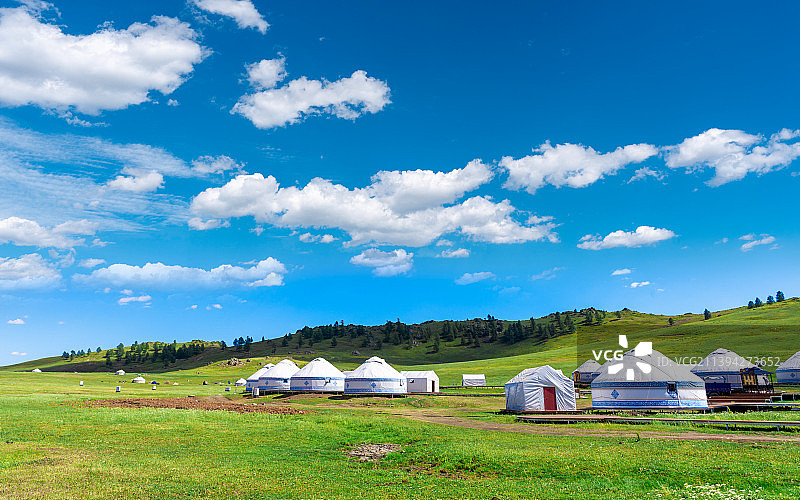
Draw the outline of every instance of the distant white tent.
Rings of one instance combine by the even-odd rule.
[[[707,356],[690,371],[705,381],[707,390],[712,391],[716,390],[723,391],[729,391],[733,389],[743,389],[742,383],[741,370],[755,367],[754,364],[732,351],[723,348],[719,348],[711,353]]]
[[[506,409],[513,411],[564,411],[576,409],[574,382],[559,370],[554,369],[548,365],[525,369],[506,383],[505,388]]]
[[[115,375],[119,376],[123,376],[127,373],[125,371],[120,369],[115,372]]]
[[[800,352],[797,352],[780,365],[776,370],[777,384],[800,384]]]
[[[462,387],[471,387],[486,386],[485,375],[483,374],[462,374]]]
[[[359,394],[369,393],[376,394],[407,394],[406,379],[401,374],[380,357],[374,356],[365,361],[365,362],[346,376],[344,393]]]
[[[631,350],[623,355],[621,360],[612,359],[601,367],[601,372],[591,383],[593,408],[605,409],[704,409],[708,407],[705,385],[703,380],[659,352],[654,350],[650,355],[636,356],[635,351]],[[630,375],[634,380],[628,380]]]
[[[36,368],[31,371],[34,373],[42,373],[42,370],[38,368]]]
[[[587,384],[592,382],[596,376],[600,374],[601,364],[595,360],[589,359],[582,364],[575,370],[572,373],[573,382]]]
[[[290,380],[290,390],[297,391],[340,392],[344,392],[345,375],[329,362],[323,358],[316,358],[294,374]]]
[[[240,387],[241,387],[245,386],[247,382],[246,379],[242,378],[240,378],[235,382],[235,386]]]
[[[143,377],[139,376],[138,376],[133,379],[132,378],[132,383],[142,383],[142,384],[146,383],[146,381]]]
[[[439,378],[434,371],[404,371],[400,373],[406,378],[407,384],[407,393],[434,393],[439,392],[440,383],[439,382]]]
[[[290,379],[299,369],[295,363],[288,359],[284,359],[269,369],[260,376],[256,385],[260,392],[267,391],[288,391],[290,388]]]
[[[269,362],[246,379],[245,391],[250,392],[255,387],[256,387],[259,379],[263,374],[275,365]]]

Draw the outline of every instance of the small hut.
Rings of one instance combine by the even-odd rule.
[[[506,383],[505,388],[506,409],[510,411],[522,412],[529,411],[567,411],[576,409],[574,382],[559,370],[554,369],[548,365],[525,369]]]
[[[126,372],[124,370],[120,369],[121,370],[117,370],[115,373],[116,376],[122,376],[126,375]]]
[[[42,370],[38,368],[34,368],[32,371],[32,373],[42,373]]]
[[[142,376],[138,376],[131,380],[132,383],[138,383],[142,384],[146,383],[146,381]]]
[[[776,380],[778,384],[800,384],[800,352],[797,352],[784,362],[780,364],[776,370]]]
[[[247,379],[241,378],[235,382],[235,386],[238,387],[243,387],[245,386],[247,382],[246,380]]]
[[[486,386],[485,374],[462,374],[462,387],[481,387]]]
[[[579,384],[585,386],[589,385],[600,373],[601,365],[597,361],[590,359],[581,364],[576,370],[572,371],[572,379],[575,384]]]
[[[400,373],[406,378],[407,384],[407,393],[435,393],[439,392],[439,378],[434,371],[404,371]]]

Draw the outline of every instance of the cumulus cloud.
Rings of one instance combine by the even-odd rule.
[[[563,267],[554,267],[554,268],[546,270],[538,274],[532,275],[530,279],[534,281],[539,280],[551,280],[557,276],[557,272],[563,270]]]
[[[662,228],[656,228],[649,226],[639,226],[634,232],[627,232],[620,230],[610,233],[604,237],[597,235],[586,235],[582,237],[577,247],[582,249],[597,250],[619,247],[626,247],[631,248],[649,245],[675,237],[676,235],[673,231]]]
[[[740,130],[727,130],[712,128],[696,136],[688,138],[679,144],[666,148],[666,165],[671,168],[701,169],[705,167],[713,168],[716,175],[706,183],[713,187],[742,179],[749,173],[764,174],[786,166],[800,156],[800,142],[794,141],[800,135],[800,131],[784,129],[766,139],[762,136],[750,134]]]
[[[18,217],[10,217],[0,220],[0,243],[10,243],[20,246],[29,246],[63,248],[69,248],[86,244],[84,238],[75,238],[76,235],[93,235],[97,229],[97,224],[86,220],[76,221],[68,221],[57,225],[49,229],[40,225],[35,221]]]
[[[494,279],[495,277],[494,273],[490,272],[478,272],[474,273],[465,273],[460,277],[455,280],[456,285],[467,285],[475,283],[481,281],[489,279]]]
[[[16,258],[0,258],[0,290],[4,291],[49,289],[54,288],[60,284],[62,276],[55,266],[47,262],[38,254],[27,254]]]
[[[219,310],[223,309],[223,306],[221,304],[217,303],[209,305],[205,308],[208,310]]]
[[[192,161],[192,170],[198,177],[207,176],[213,174],[219,174],[231,171],[239,173],[244,173],[244,163],[238,163],[233,159],[225,155],[214,156],[206,155],[198,158]]]
[[[118,305],[126,305],[133,302],[138,302],[149,303],[153,298],[149,295],[143,295],[141,296],[129,296],[123,297],[118,300]]]
[[[632,273],[632,270],[628,268],[624,268],[622,269],[618,269],[614,270],[611,274],[612,276],[627,275]]]
[[[189,219],[188,224],[189,228],[195,230],[209,230],[218,228],[223,227],[229,227],[230,225],[229,221],[225,221],[217,219],[210,219],[204,220],[198,217],[193,218]]]
[[[163,175],[155,171],[149,171],[145,172],[132,169],[126,169],[125,173],[128,173],[132,175],[120,175],[107,183],[108,188],[139,193],[155,191],[163,186]]]
[[[93,115],[105,110],[118,110],[150,100],[149,93],[154,90],[166,95],[175,90],[205,56],[205,51],[196,41],[196,33],[185,23],[173,18],[158,16],[153,17],[150,23],[135,23],[120,31],[106,24],[94,33],[86,35],[66,34],[61,26],[44,22],[40,16],[24,7],[0,9],[0,102],[8,106],[34,105],[49,110],[74,110]]]
[[[7,324],[12,325],[24,325],[25,323],[25,321],[21,318],[16,318],[18,319],[9,320],[8,319]]]
[[[299,235],[298,238],[301,241],[307,243],[331,243],[337,239],[332,234],[315,235],[307,232]]]
[[[514,217],[516,210],[508,200],[494,202],[489,197],[475,196],[453,205],[443,205],[457,199],[467,190],[490,177],[484,167],[474,163],[467,167],[442,174],[428,171],[382,172],[373,177],[373,183],[366,187],[350,189],[321,178],[314,178],[304,187],[281,187],[273,176],[265,177],[261,174],[239,175],[221,187],[206,189],[193,199],[191,207],[196,214],[221,219],[234,217],[253,216],[258,223],[270,223],[276,226],[291,228],[337,228],[350,234],[350,245],[373,243],[423,247],[449,233],[459,233],[475,240],[496,243],[516,243],[541,240],[558,241],[553,221],[530,225],[522,224]],[[418,181],[425,178],[442,179],[443,187],[432,187]]]
[[[73,279],[80,283],[91,284],[101,283],[119,287],[130,286],[134,288],[153,287],[165,289],[177,289],[247,287],[278,286],[283,285],[283,277],[287,272],[285,265],[270,256],[247,268],[229,265],[222,265],[209,270],[159,263],[148,263],[143,266],[136,266],[124,264],[115,264],[95,270],[90,275],[74,275]]]
[[[775,237],[768,234],[763,234],[759,236],[752,234],[748,234],[740,237],[739,239],[746,242],[740,246],[742,252],[746,252],[751,251],[754,247],[764,245],[768,245],[773,243],[777,240]]]
[[[437,256],[443,258],[465,258],[469,257],[470,253],[469,249],[459,248],[457,249],[447,249],[443,251]]]
[[[269,25],[250,0],[192,0],[197,7],[208,12],[232,18],[241,29],[253,28],[264,34],[267,30]]]
[[[372,272],[375,276],[384,277],[393,276],[406,273],[412,269],[413,265],[413,253],[406,252],[404,249],[396,249],[389,252],[385,252],[375,248],[370,248],[355,256],[350,259],[351,264],[369,267],[373,268]]]
[[[10,355],[15,356],[27,356],[27,353],[25,352],[20,352],[14,351],[10,353]]]
[[[657,180],[663,180],[664,174],[649,168],[650,167],[643,167],[636,170],[633,176],[628,180],[628,184],[636,181],[643,180],[649,177],[651,177]]]
[[[648,281],[643,281],[641,282],[633,282],[628,285],[632,288],[636,288],[650,285],[652,283]]]
[[[281,87],[276,86],[286,77],[283,59],[266,60],[247,66],[248,79],[253,87],[254,93],[243,95],[231,111],[248,119],[258,128],[267,129],[296,123],[309,116],[324,114],[347,119],[354,119],[366,113],[377,113],[390,103],[388,85],[383,81],[367,76],[366,72],[361,70],[356,71],[350,76],[331,82],[324,80],[313,80],[303,77],[290,81]]]
[[[535,154],[516,159],[504,156],[500,162],[500,166],[507,169],[509,176],[503,187],[519,190],[523,189],[532,194],[545,185],[550,184],[557,187],[566,186],[580,188],[590,185],[608,175],[613,175],[620,169],[632,163],[638,163],[657,154],[657,148],[648,144],[635,144],[617,148],[615,151],[603,154],[596,151],[592,148],[578,144],[559,144],[554,147],[547,142],[534,150]]]

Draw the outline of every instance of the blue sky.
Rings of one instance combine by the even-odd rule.
[[[619,4],[613,11],[595,3],[468,3],[282,2],[191,0],[98,5],[88,2],[0,2],[0,364],[133,340],[229,339],[241,335],[275,337],[303,326],[343,321],[372,324],[398,318],[407,322],[482,316],[521,318],[588,306],[673,314],[729,307],[782,290],[796,296],[798,235],[791,213],[800,181],[796,50],[798,6],[755,7],[742,3]]]

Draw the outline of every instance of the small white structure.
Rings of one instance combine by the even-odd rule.
[[[117,370],[115,373],[116,376],[122,376],[126,375],[126,372],[124,370],[120,369],[121,370]]]
[[[778,384],[800,384],[800,352],[797,352],[780,365],[776,370],[776,380]]]
[[[568,411],[576,409],[574,382],[560,371],[555,369],[548,365],[525,369],[506,383],[505,388],[506,410],[519,412],[532,411]]]
[[[755,367],[755,365],[736,353],[727,349],[719,348],[714,351],[707,356],[690,371],[698,376],[706,382],[706,389],[709,391],[728,391],[743,388],[741,373],[742,370]]]
[[[239,387],[243,387],[245,386],[247,382],[246,379],[242,378],[240,378],[235,382],[235,386]]]
[[[407,394],[406,379],[401,374],[380,357],[374,356],[365,361],[365,362],[346,376],[344,393],[352,394]]]
[[[343,392],[345,383],[345,375],[329,362],[323,358],[316,358],[294,374],[290,380],[290,390],[295,391],[336,392]]]
[[[613,359],[602,365],[600,374],[593,380],[591,386],[593,408],[600,409],[668,409],[672,410],[691,409],[708,409],[708,404],[704,381],[658,351],[653,350],[651,354],[638,356],[633,349],[624,354],[621,360]]]
[[[143,384],[147,382],[146,381],[142,376],[138,376],[133,379],[132,378],[132,383],[139,383]]]
[[[402,371],[401,374],[406,378],[407,384],[407,393],[435,393],[439,392],[440,385],[438,375],[433,371]]]
[[[257,386],[259,378],[271,368],[275,366],[274,364],[268,363],[254,373],[246,379],[245,390],[247,392],[251,392],[253,388]]]
[[[284,359],[269,369],[260,376],[256,384],[260,393],[267,391],[286,391],[290,390],[290,379],[299,369],[295,363],[288,359]]]
[[[38,369],[40,368],[36,368],[32,370],[32,373],[42,373],[42,370]]]
[[[595,360],[589,359],[582,364],[575,370],[572,373],[572,378],[575,383],[590,384],[598,374],[599,375],[602,365]]]
[[[462,387],[475,387],[486,386],[485,375],[483,374],[462,374]]]

